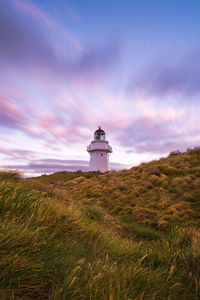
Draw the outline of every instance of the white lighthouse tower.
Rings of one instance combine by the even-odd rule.
[[[107,172],[109,169],[109,154],[113,152],[111,147],[105,139],[105,132],[99,126],[98,130],[95,131],[94,135],[94,139],[88,147],[87,148],[88,153],[89,151],[90,156],[89,171],[99,171],[102,173]]]

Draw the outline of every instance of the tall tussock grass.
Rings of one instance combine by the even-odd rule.
[[[13,171],[1,170],[0,173],[0,181],[4,181],[2,180],[9,181],[19,181],[20,177],[21,179],[21,174],[19,172],[15,171]]]
[[[199,228],[200,216],[200,163],[198,151],[193,152],[189,151],[185,153],[178,153],[169,157],[120,172],[111,172],[106,174],[75,172],[62,172],[48,176],[24,179],[16,173],[0,172],[0,299],[100,299],[118,300],[153,299],[200,299],[200,232]]]

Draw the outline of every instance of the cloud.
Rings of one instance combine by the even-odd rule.
[[[87,127],[89,122],[84,112],[81,108],[69,113],[68,109],[64,109],[60,112],[53,111],[52,108],[49,112],[44,113],[44,111],[38,108],[37,103],[32,103],[31,108],[28,106],[23,107],[22,103],[14,104],[11,96],[8,98],[7,96],[0,94],[0,128],[11,130],[17,130],[31,137],[39,138],[44,142],[46,142],[48,147],[53,147],[57,144],[61,143],[62,144],[68,142],[68,143],[85,142],[85,139],[91,137],[88,133]]]
[[[153,153],[162,154],[167,153],[173,150],[186,150],[187,147],[193,147],[198,144],[196,139],[198,132],[193,132],[186,128],[185,127],[185,131],[182,123],[175,122],[174,120],[167,119],[158,115],[155,117],[141,117],[134,120],[131,123],[127,128],[119,133],[118,139],[122,145],[128,148],[127,153],[137,152],[138,153]],[[184,117],[182,121],[184,122]]]
[[[48,26],[56,31],[59,31],[64,38],[67,38],[67,41],[70,41],[75,48],[79,50],[83,50],[83,46],[81,44],[70,31],[57,22],[55,18],[54,18],[46,11],[45,11],[35,4],[29,0],[25,1],[17,0],[13,0],[13,2],[17,8],[21,10],[23,13],[27,14],[40,23]],[[64,2],[63,4],[63,8],[62,12],[66,10],[66,8],[68,12],[72,18],[76,21],[79,19],[77,14],[73,11],[69,5]],[[54,16],[57,11],[56,6],[57,5],[52,5],[55,4],[51,2],[47,4],[49,5],[47,6],[53,6]]]
[[[8,102],[10,101],[3,95],[0,95],[0,127],[5,127],[17,129],[22,128],[24,124],[24,117],[22,111],[16,106]]]
[[[9,67],[24,71],[28,74],[32,71],[37,72],[44,77],[52,76],[56,80],[60,79],[79,80],[90,83],[107,75],[107,72],[113,68],[117,61],[122,46],[116,41],[110,41],[105,45],[98,47],[93,46],[81,52],[75,54],[68,50],[66,43],[63,42],[62,51],[56,50],[54,39],[53,41],[49,30],[25,14],[19,13],[14,6],[10,5],[5,1],[1,1],[0,4],[0,62],[5,70]],[[27,11],[27,6],[34,16],[36,15],[44,18],[43,14],[37,10],[29,7],[29,5],[24,5]]]
[[[127,89],[128,93],[133,93],[138,90],[148,93],[161,96],[169,94],[180,93],[181,95],[189,97],[200,93],[200,53],[199,49],[192,51],[183,57],[178,59],[177,59],[176,63],[169,58],[155,60],[152,64],[141,71],[136,77],[132,78],[129,84]]]
[[[81,18],[81,17],[75,9],[65,1],[64,0],[64,5],[68,13],[72,18],[75,22],[79,22]]]
[[[45,23],[51,27],[53,27],[55,26],[55,22],[47,13],[42,11],[40,8],[35,5],[30,1],[29,0],[25,1],[17,0],[13,0],[13,2],[16,6],[17,7],[24,12],[28,14],[40,22],[41,21]]]
[[[43,137],[44,139],[44,135],[38,127],[34,126],[34,124],[31,125],[30,119],[27,118],[26,113],[23,109],[10,102],[10,98],[9,100],[6,96],[0,94],[0,127],[14,130],[18,130],[31,136],[42,138]]]
[[[0,147],[0,153],[5,155],[5,156],[9,157],[10,160],[15,160],[13,161],[20,160],[31,160],[35,158],[39,153],[35,153],[34,151],[27,150],[23,150],[10,148]]]
[[[43,63],[41,61],[47,62],[51,58],[53,58],[53,53],[47,38],[41,28],[32,22],[28,23],[28,18],[20,18],[20,15],[17,14],[12,7],[3,1],[1,1],[0,6],[0,41],[1,39],[0,48],[0,55],[1,63],[8,63],[13,64],[20,66],[23,61],[24,65],[27,63],[32,64],[36,61]]]
[[[1,168],[3,169],[7,169],[18,170],[24,174],[26,176],[34,176],[44,174],[48,174],[63,171],[70,171],[74,172],[78,170],[84,171],[88,171],[89,161],[81,160],[72,160],[52,159],[40,159],[36,161],[33,160],[29,162],[29,163],[25,165],[17,164],[11,165],[13,166],[7,165],[2,165]],[[118,163],[110,163],[110,166],[111,170],[116,170],[116,171],[124,169],[128,167],[129,166]]]

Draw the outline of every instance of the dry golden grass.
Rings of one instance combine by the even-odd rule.
[[[0,268],[1,272],[0,299],[92,299],[111,299],[115,300],[142,299],[200,299],[200,233],[199,229],[200,221],[200,152],[198,148],[184,153],[171,154],[168,158],[146,164],[120,172],[111,172],[104,174],[89,172],[63,172],[36,178],[23,179],[16,173],[0,172]]]

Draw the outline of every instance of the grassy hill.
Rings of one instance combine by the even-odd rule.
[[[200,299],[200,147],[183,153],[174,152],[168,157],[127,170],[102,174],[91,172],[62,172],[50,175],[24,179],[14,172],[0,172],[0,285],[0,299],[107,299],[111,300],[160,299]]]

